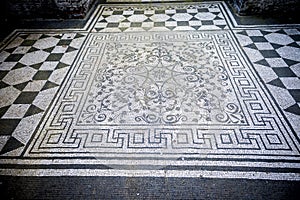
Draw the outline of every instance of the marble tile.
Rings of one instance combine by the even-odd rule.
[[[7,106],[12,104],[21,92],[17,89],[11,86],[9,87],[8,87],[0,89],[0,97],[1,95],[0,107],[2,107]]]
[[[39,113],[39,114],[34,115],[23,118],[20,122],[18,126],[13,133],[12,136],[24,144],[27,144],[32,135],[43,115],[43,113]]]
[[[26,82],[31,81],[34,75],[36,74],[37,70],[34,69],[30,67],[25,67],[21,68],[9,71],[7,75],[2,79],[3,81],[4,82],[10,85],[15,85]]]
[[[300,52],[299,48],[292,47],[286,46],[284,47],[282,47],[277,50],[278,53],[281,57],[293,60],[299,62],[300,62]]]
[[[299,89],[300,83],[300,79],[297,77],[282,77],[284,78],[280,78],[280,79],[283,83],[287,89]]]

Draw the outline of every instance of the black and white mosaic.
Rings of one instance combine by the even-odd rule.
[[[141,176],[246,178],[299,180],[300,162],[299,92],[300,88],[299,77],[299,28],[238,27],[230,15],[230,11],[224,2],[198,3],[124,4],[99,5],[89,30],[68,31],[64,30],[40,31],[18,31],[2,48],[0,54],[0,166],[2,175],[18,174],[24,176],[40,175],[57,176],[63,175],[88,176]]]
[[[58,88],[61,84],[73,61],[85,37],[85,34],[77,33],[23,33],[16,36],[12,42],[3,48],[0,55],[1,66],[0,75],[1,73],[0,92],[1,98],[0,107],[1,145],[1,155],[23,146],[27,143],[45,111],[52,100]]]
[[[41,127],[33,144],[25,156],[45,156],[50,157],[63,149],[64,153],[75,152],[107,157],[104,152],[110,151],[109,159],[135,152],[143,153],[144,157],[163,154],[162,159],[167,154],[179,157],[194,157],[194,153],[224,155],[237,154],[242,150],[244,158],[253,153],[278,157],[282,153],[286,159],[288,151],[293,155],[298,155],[297,146],[292,146],[287,141],[293,142],[294,138],[288,135],[291,131],[281,119],[280,114],[270,106],[271,102],[268,96],[260,87],[246,63],[242,60],[237,48],[232,42],[233,38],[228,32],[206,32],[161,34],[91,34],[78,64],[73,67],[74,72],[70,77],[54,107]]]
[[[249,57],[260,76],[272,93],[272,94],[281,107],[289,117],[290,121],[298,132],[300,131],[298,123],[300,119],[300,78],[299,68],[300,56],[300,32],[298,27],[293,29],[274,29],[252,30],[247,30],[237,31],[236,33],[240,43]]]
[[[147,31],[175,31],[182,30],[180,31],[199,30],[213,30],[228,29],[227,25],[223,15],[221,12],[219,3],[211,3],[207,4],[178,4],[172,5],[168,4],[142,5],[144,6],[139,5],[104,7],[102,14],[94,27],[94,31],[99,32],[124,32]]]

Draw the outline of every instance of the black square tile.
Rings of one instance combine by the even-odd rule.
[[[155,10],[155,14],[165,14],[165,10]]]
[[[14,88],[19,89],[17,90],[23,91],[23,90],[27,85],[30,81],[26,82],[14,85]]]
[[[35,40],[24,40],[21,45],[22,46],[31,46],[37,41]]]
[[[285,109],[284,110],[288,112],[292,113],[296,115],[300,115],[300,108],[298,104],[295,104]]]
[[[164,27],[165,26],[165,22],[154,22],[154,27]]]
[[[20,119],[0,119],[0,135],[11,135],[19,123],[20,121]]]
[[[177,26],[189,26],[189,22],[185,21],[177,21]]]
[[[134,14],[144,14],[144,11],[142,10],[136,10],[135,9]]]
[[[6,75],[9,71],[5,70],[6,71],[2,70],[4,71],[0,71],[0,80],[2,80]]]
[[[120,26],[119,25],[119,23],[109,23],[108,22],[107,27],[111,28]]]
[[[29,66],[35,69],[39,70],[39,69],[42,65],[44,63],[40,63],[31,65]]]
[[[130,27],[141,27],[142,26],[142,22],[132,22],[130,25]]]
[[[42,50],[49,53],[51,53],[55,47],[52,47],[48,48]]]
[[[250,39],[254,42],[269,42],[264,38],[266,37],[260,36],[250,36]]]
[[[277,68],[273,68],[274,72],[276,73],[278,77],[296,77],[295,73],[289,68],[287,67],[275,67]]]
[[[60,62],[59,62],[55,69],[56,70],[57,69],[59,69],[70,66],[64,63]]]
[[[185,9],[176,9],[176,13],[187,13],[187,10]]]
[[[296,41],[300,41],[300,35],[289,35],[292,39]]]
[[[63,53],[53,53],[51,54],[47,57],[46,61],[60,61],[61,57],[62,59]]]
[[[288,90],[289,92],[296,102],[300,102],[300,89],[292,89]]]
[[[15,52],[15,49],[18,47],[15,47],[11,48],[5,49],[5,51],[11,54],[14,50]]]
[[[0,89],[4,88],[10,86],[4,82],[3,83],[0,79]]]
[[[14,150],[19,148],[20,147],[24,146],[25,145],[13,137],[10,137],[9,139],[4,146],[0,153],[1,154],[3,154]]]
[[[34,75],[33,80],[47,80],[50,76],[52,72],[53,71],[39,71]]]
[[[38,107],[34,105],[31,105],[27,111],[24,117],[30,116],[36,114],[43,112],[43,110]]]
[[[15,101],[14,104],[31,104],[34,100],[35,98],[38,94],[38,92],[22,92]]]
[[[0,118],[4,115],[9,108],[11,106],[4,106],[6,107],[1,107],[0,110]]]
[[[208,8],[200,8],[199,7],[198,12],[209,12]]]
[[[265,58],[280,58],[280,55],[274,50],[260,50],[260,52],[263,56]]]
[[[66,45],[68,45],[73,41],[69,39],[63,39],[62,41],[61,39],[57,45],[61,46]]]
[[[12,54],[8,56],[5,60],[5,62],[18,62],[23,56],[23,54]]]
[[[43,87],[42,90],[44,90],[59,86],[59,85],[50,81],[47,81]]]
[[[213,21],[211,20],[201,20],[201,24],[204,25],[214,25]]]
[[[18,62],[12,69],[17,69],[25,67],[26,65],[23,64]]]
[[[113,11],[113,15],[123,15],[123,11]]]

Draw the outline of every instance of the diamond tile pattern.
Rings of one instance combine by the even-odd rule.
[[[18,145],[18,135],[14,134],[21,126],[24,133],[24,127],[32,127],[30,131],[34,131],[33,124],[23,123],[28,118],[34,115],[43,114],[46,108],[50,103],[55,92],[63,79],[66,71],[71,66],[63,61],[64,56],[72,62],[86,35],[87,34],[75,33],[43,33],[33,34],[21,33],[9,44],[0,52],[0,92],[1,96],[0,107],[0,137],[4,136],[9,136],[14,139],[7,138],[7,144],[13,143],[16,148],[23,146],[30,136],[28,133],[28,138],[23,138]],[[6,147],[2,145],[2,154],[15,149]],[[42,107],[37,100],[43,98],[45,99]],[[52,95],[44,96],[48,89]]]
[[[273,90],[273,96],[277,99],[284,110],[293,114],[300,115],[300,103],[299,99],[300,91],[299,67],[300,59],[300,33],[299,29],[271,29],[267,30],[249,30],[237,31],[237,36],[250,58],[253,62],[258,72],[263,78],[268,87],[273,87],[273,86],[281,88],[280,90]],[[286,91],[284,99],[280,98],[278,93],[282,92],[282,89]],[[261,70],[263,68],[267,68],[265,71]]]
[[[105,7],[95,26],[94,31],[99,32],[123,32],[146,31],[156,31],[199,30],[218,30],[227,28],[226,22],[223,15],[220,10],[219,5],[211,3],[213,4],[178,5],[174,6],[168,5],[150,6],[152,5],[137,6],[133,7],[127,6]]]

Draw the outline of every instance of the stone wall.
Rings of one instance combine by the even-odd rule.
[[[238,14],[243,15],[251,15],[255,14],[264,15],[285,15],[283,14],[291,15],[295,14],[295,13],[300,11],[300,0],[228,0],[232,3]]]
[[[60,18],[68,19],[69,18],[82,18],[86,15],[94,1],[103,2],[106,0],[1,0],[0,13],[0,17],[4,17],[26,18],[44,18],[48,19],[55,18],[55,19]],[[300,0],[224,0],[230,2],[233,6],[238,14],[243,15],[250,15],[257,14],[261,15],[266,14],[281,14],[288,13],[288,14],[300,12]],[[204,1],[202,0],[193,0],[196,1]]]
[[[5,11],[7,16],[11,17],[26,18],[83,18],[88,11],[94,0],[4,0]]]

